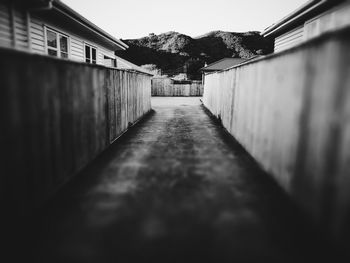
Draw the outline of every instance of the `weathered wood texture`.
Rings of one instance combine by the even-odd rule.
[[[151,77],[147,75],[72,62],[36,55],[31,55],[14,51],[7,51],[0,49],[1,58],[0,65],[1,94],[0,98],[1,112],[1,148],[3,161],[0,186],[1,196],[5,203],[0,204],[19,212],[24,213],[39,206],[63,184],[73,176],[105,149],[132,124],[150,110],[151,82]]]
[[[350,215],[350,74],[350,28],[321,37],[288,51],[266,57],[222,72],[206,75],[203,99],[204,104],[213,114],[221,119],[224,126],[245,148],[280,184],[317,223],[323,226],[336,237],[349,239]]]
[[[203,86],[201,81],[194,81],[193,80],[191,84],[175,84],[171,79],[167,78],[152,78],[152,96],[202,96],[203,92]]]

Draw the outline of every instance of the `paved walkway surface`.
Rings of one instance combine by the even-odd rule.
[[[32,225],[32,241],[29,245],[28,259],[32,257],[35,262],[189,262],[312,262],[324,256],[323,251],[312,231],[280,189],[267,175],[263,173],[239,146],[206,113],[200,103],[199,98],[153,98],[152,102],[154,111],[112,146],[59,193]]]

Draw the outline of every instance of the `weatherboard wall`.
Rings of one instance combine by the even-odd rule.
[[[350,1],[344,1],[344,3],[340,4],[325,12],[305,22],[304,29],[304,40],[311,39],[320,35],[326,32],[345,27],[350,25]]]
[[[274,51],[277,52],[285,50],[295,46],[305,41],[309,40],[327,32],[332,31],[343,28],[350,25],[350,1],[343,1],[345,2],[332,8],[312,18],[307,20],[301,25],[275,38]]]
[[[69,37],[69,59],[80,62],[85,62],[85,43],[97,49],[97,53],[96,62],[99,65],[105,65],[104,56],[111,58],[115,57],[113,49],[111,50],[77,35],[77,34],[70,31],[58,24],[54,24],[51,22],[46,21],[38,17],[32,16],[30,22],[31,33],[32,51],[33,53],[46,54],[45,32],[45,28],[49,28],[55,31],[63,34]]]
[[[28,13],[21,9],[16,8],[9,4],[0,3],[0,47],[6,47],[10,48],[12,47],[21,50],[27,50],[29,47],[28,24]]]
[[[106,65],[104,58],[106,56],[113,59],[115,58],[114,51],[93,42],[82,37],[77,33],[72,32],[62,24],[47,21],[34,13],[29,12],[10,4],[0,3],[0,47],[13,48],[33,53],[47,55],[46,44],[45,28],[49,28],[53,30],[69,37],[69,59],[80,62],[85,62],[85,44],[91,45],[97,49],[97,64],[102,65]]]
[[[0,45],[4,47],[9,47],[11,46],[13,41],[12,30],[11,11],[9,7],[2,3],[0,3]]]
[[[349,221],[350,205],[350,65],[350,27],[312,40],[297,47],[220,72],[205,75],[203,103],[217,117],[221,119],[223,125],[257,161],[263,168],[273,176],[276,180],[317,224],[344,244],[350,244]]]
[[[284,50],[297,45],[303,41],[304,37],[304,27],[302,26],[300,26],[280,36],[276,37],[274,45],[274,51],[276,52]]]

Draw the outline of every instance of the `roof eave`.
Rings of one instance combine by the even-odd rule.
[[[275,24],[272,25],[266,29],[260,34],[265,37],[272,36],[282,31],[288,27],[299,22],[301,22],[301,20],[305,20],[305,18],[313,12],[320,8],[326,4],[332,4],[341,2],[344,0],[337,0],[333,1],[325,0],[311,0],[306,3],[302,6],[285,17],[283,18]]]
[[[218,63],[226,59],[232,59],[230,58],[224,58],[226,57],[223,58],[209,64],[205,67],[202,68],[208,68],[213,65]]]
[[[53,8],[54,8],[62,13],[63,13],[87,28],[102,37],[115,44],[118,48],[122,50],[126,50],[129,46],[121,41],[121,40],[115,38],[97,26],[65,4],[60,1],[54,0],[53,2],[52,0]]]
[[[210,69],[210,67],[221,62],[221,61],[229,59],[234,59],[241,60],[243,61],[237,64],[239,64],[247,60],[248,59],[238,58],[229,58],[225,57],[227,58],[223,58],[208,65],[199,69],[201,71],[215,71],[224,70],[222,69]]]

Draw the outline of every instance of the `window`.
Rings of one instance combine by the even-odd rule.
[[[64,36],[60,35],[60,53],[62,58],[68,58],[68,38]]]
[[[46,29],[47,47],[47,51],[48,55],[63,58],[68,58],[68,37],[62,34],[50,29]]]
[[[85,45],[85,59],[87,63],[96,64],[96,56],[97,52],[96,48],[93,47],[89,45]]]
[[[111,58],[107,56],[104,56],[104,65],[108,67],[117,67],[116,59]]]

